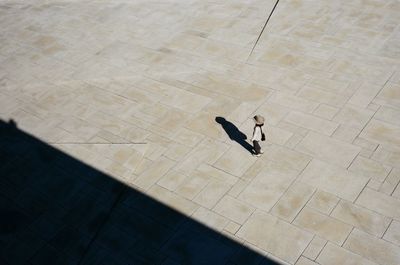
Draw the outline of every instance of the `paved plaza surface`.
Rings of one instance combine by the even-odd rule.
[[[361,0],[339,1],[280,0],[261,36],[262,29],[276,2],[271,0],[157,0],[124,1],[118,0],[12,1],[0,0],[0,159],[0,209],[6,217],[0,232],[0,264],[267,264],[326,265],[347,264],[352,265],[400,265],[400,0]],[[253,158],[240,135],[245,134],[249,143],[254,125],[252,118],[256,113],[266,117],[264,155]],[[257,257],[249,261],[242,261],[230,251],[239,247]],[[103,211],[92,231],[84,226],[95,221],[91,209]],[[80,200],[92,204],[73,213],[76,218],[64,213],[79,208]],[[136,220],[149,215],[156,224],[145,225]],[[207,245],[218,246],[215,253],[206,252]],[[195,234],[199,236],[195,242],[188,240]],[[118,185],[117,192],[110,191],[112,185]],[[186,230],[198,232],[186,234]]]

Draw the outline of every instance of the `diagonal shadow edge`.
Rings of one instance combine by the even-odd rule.
[[[158,201],[128,186],[72,157],[19,129],[11,122],[7,123],[0,119],[0,215],[0,263],[5,265],[24,264],[34,265],[39,264],[117,264],[229,264],[233,265],[246,264],[278,264],[268,258]]]

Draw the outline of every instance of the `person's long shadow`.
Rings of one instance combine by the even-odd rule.
[[[230,139],[237,142],[238,143],[252,154],[254,153],[252,145],[251,145],[246,141],[247,137],[244,133],[239,130],[234,124],[226,120],[225,118],[221,117],[216,117],[215,120],[217,123],[221,124],[222,127],[228,135]]]

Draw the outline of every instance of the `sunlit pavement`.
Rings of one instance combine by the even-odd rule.
[[[262,34],[262,29],[276,2],[259,0],[203,1],[199,0],[141,1],[10,1],[0,0],[0,119],[13,119],[19,128],[105,173],[205,224],[217,231],[283,264],[320,265],[347,264],[400,264],[400,1],[361,0],[335,1],[280,0]],[[254,114],[265,116],[267,141],[262,143],[265,153],[260,157],[254,157],[236,141],[232,141],[215,117],[223,117],[251,138]]]

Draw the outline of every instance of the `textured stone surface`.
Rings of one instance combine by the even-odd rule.
[[[253,51],[253,47],[276,1],[205,1],[195,0],[135,1],[111,0],[54,1],[33,0],[29,1],[0,1],[0,120],[13,119],[19,128],[136,190],[239,243],[283,264],[400,264],[398,229],[400,217],[400,53],[399,1],[317,1],[295,0],[280,1]],[[46,192],[34,196],[38,187],[51,190],[52,197],[62,194],[66,201],[77,195],[86,196],[82,189],[39,183],[19,186],[18,172],[8,172],[0,184],[1,205],[20,205],[33,222],[24,242],[13,241],[4,248],[9,255],[0,259],[5,264],[42,264],[45,257],[57,254],[52,263],[74,263],[57,252],[70,253],[59,246],[60,236],[51,239],[50,229],[56,233],[63,228],[54,220],[44,220],[33,213],[51,200]],[[198,238],[186,238],[181,229],[176,229],[165,249],[172,255],[149,261],[150,264],[184,264],[188,257],[196,259],[214,239],[206,239],[204,233]],[[137,232],[143,226],[112,227],[100,234],[101,247],[94,244],[106,259],[92,263],[118,264],[126,260],[114,257],[115,249],[109,242],[126,242],[127,230]],[[264,115],[267,140],[261,143],[265,154],[254,158],[249,151],[253,124],[252,117],[257,114]],[[218,243],[218,260],[206,259],[205,264],[226,264],[228,249]],[[91,191],[108,188],[104,183],[88,182],[84,189],[94,198],[99,197]],[[140,216],[149,213],[130,201],[126,203]],[[88,238],[70,233],[77,246]],[[172,219],[169,215],[156,221],[167,227]],[[146,227],[150,234],[164,237],[164,229],[152,231]],[[49,232],[32,235],[47,225]],[[146,258],[158,256],[149,248]],[[252,264],[242,257],[235,263]],[[28,172],[39,173],[41,168],[34,167]],[[130,214],[117,214],[124,221]],[[0,171],[11,166],[0,163]],[[98,205],[107,205],[106,198]],[[118,253],[132,254],[120,249]]]
[[[292,263],[296,261],[312,238],[311,234],[283,221],[281,221],[277,218],[261,212],[256,212],[242,227],[238,232],[238,236],[261,248],[286,261]]]

